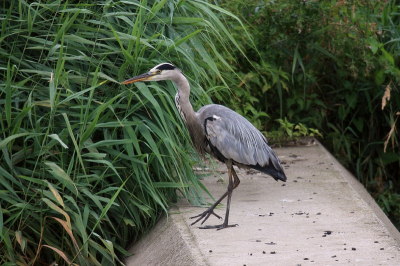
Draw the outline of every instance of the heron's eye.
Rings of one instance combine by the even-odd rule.
[[[162,71],[159,69],[157,69],[156,72],[156,74],[161,74]]]

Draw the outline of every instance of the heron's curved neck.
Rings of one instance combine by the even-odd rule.
[[[176,84],[178,89],[175,99],[176,106],[180,115],[184,121],[187,127],[193,145],[195,149],[199,154],[204,155],[205,150],[204,143],[204,137],[203,128],[201,123],[198,117],[194,111],[192,106],[189,100],[190,90],[190,86],[187,80],[182,73],[179,75],[175,76],[173,80]]]
[[[178,90],[176,97],[176,105],[182,117],[185,121],[186,122],[189,117],[195,117],[195,113],[189,99],[190,93],[190,86],[188,81],[183,74],[181,74],[174,77],[173,81],[176,83]],[[184,115],[185,117],[182,116]]]

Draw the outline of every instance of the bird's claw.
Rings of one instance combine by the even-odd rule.
[[[213,212],[214,208],[210,208],[208,209],[202,213],[198,215],[189,218],[192,219],[199,217],[200,218],[196,219],[192,224],[191,222],[191,226],[195,224],[200,221],[200,220],[204,218],[204,219],[201,223],[201,225],[209,218],[211,214],[212,214],[218,218],[219,219],[223,219],[220,216]]]

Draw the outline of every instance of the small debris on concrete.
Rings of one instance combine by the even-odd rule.
[[[271,212],[272,213],[264,214],[260,214],[257,216],[261,217],[265,217],[266,215],[271,216],[275,214]]]
[[[306,214],[307,215],[310,213],[306,213],[304,212],[300,211],[291,215],[301,215]],[[299,199],[299,201],[300,201],[300,200]]]

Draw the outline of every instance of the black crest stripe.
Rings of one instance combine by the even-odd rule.
[[[161,70],[174,70],[176,67],[174,65],[167,63],[165,63],[160,65],[156,68],[158,69]]]

